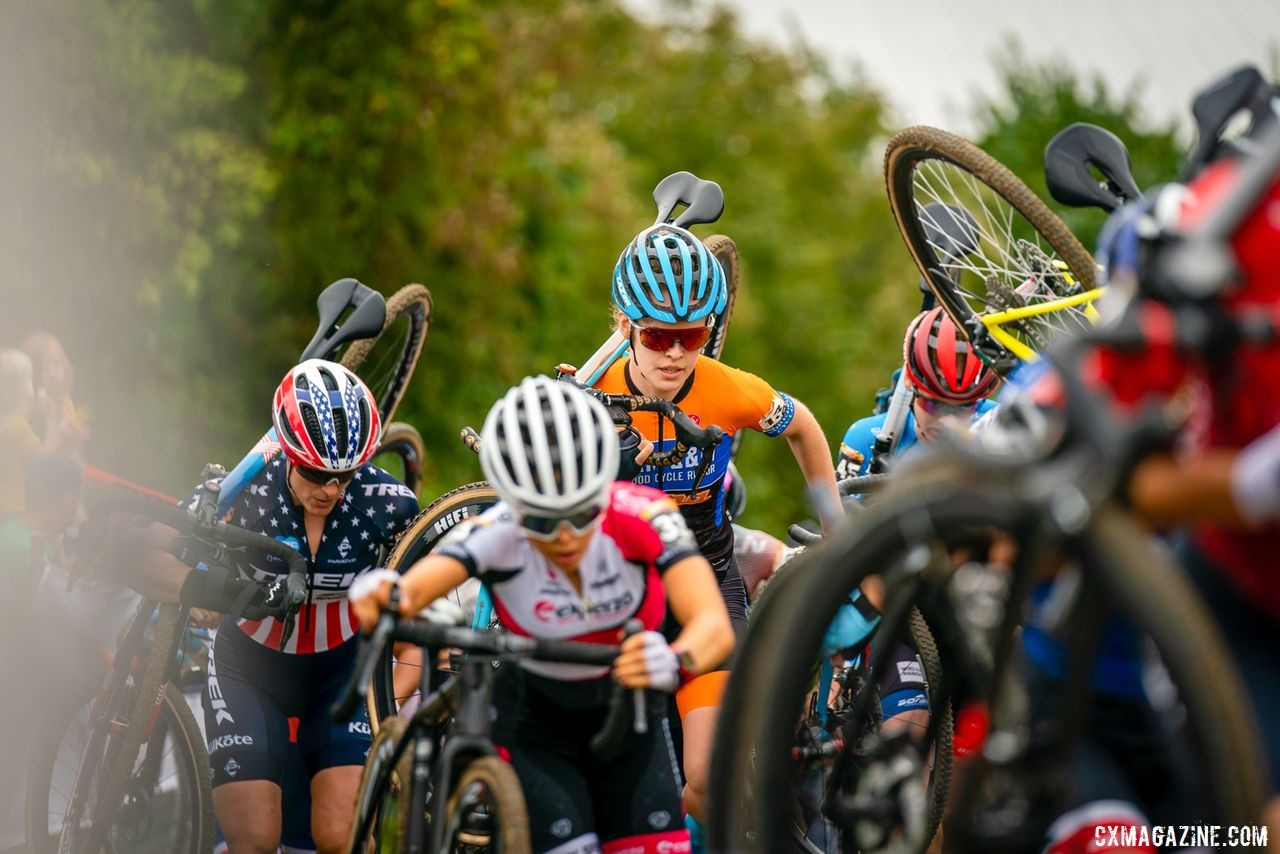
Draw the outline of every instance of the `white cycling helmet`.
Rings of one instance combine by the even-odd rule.
[[[542,376],[526,378],[490,408],[481,432],[480,463],[487,479],[503,499],[521,514],[568,514],[594,506],[603,506],[609,485],[616,479],[619,463],[619,445],[612,420],[603,404],[569,383]]]

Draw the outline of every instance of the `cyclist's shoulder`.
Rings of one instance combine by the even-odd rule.
[[[384,470],[372,464],[367,463],[359,469],[347,490],[353,497],[353,501],[360,504],[381,504],[387,512],[397,516],[407,512],[416,515],[418,508],[418,500],[416,494],[398,479]]]
[[[869,448],[874,442],[884,425],[887,418],[887,413],[880,413],[855,420],[846,430],[842,443],[850,447],[861,449],[864,444]]]
[[[609,495],[606,512],[609,517],[635,517],[645,521],[660,513],[670,511],[678,512],[677,506],[667,494],[654,488],[626,481],[615,481],[609,488]]]

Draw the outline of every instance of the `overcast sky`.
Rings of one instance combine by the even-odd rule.
[[[1085,74],[1099,73],[1119,91],[1136,80],[1145,80],[1144,98],[1152,119],[1176,118],[1190,128],[1189,103],[1195,92],[1224,72],[1249,61],[1271,76],[1280,66],[1280,0],[988,0],[719,0],[737,9],[746,31],[761,38],[788,41],[797,33],[831,60],[834,69],[846,73],[857,66],[889,96],[901,124],[927,123],[964,133],[976,91],[994,91],[993,58],[1012,35],[1031,59],[1061,59]],[[630,1],[638,8],[653,8],[653,4]]]

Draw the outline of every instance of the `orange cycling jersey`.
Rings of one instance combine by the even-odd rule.
[[[665,491],[675,500],[696,537],[699,548],[719,575],[726,571],[733,556],[733,531],[724,509],[724,479],[731,457],[732,436],[745,427],[774,437],[784,432],[794,418],[795,404],[791,397],[774,389],[762,378],[700,355],[688,380],[672,401],[701,426],[717,425],[725,431],[724,439],[710,452],[711,459],[699,483],[692,483],[704,453],[693,448],[685,458],[668,467],[643,466],[633,482]],[[655,452],[667,451],[675,445],[674,427],[658,413],[631,412],[634,427],[653,444]],[[629,360],[620,359],[598,380],[595,387],[608,393],[641,394],[629,374]]]

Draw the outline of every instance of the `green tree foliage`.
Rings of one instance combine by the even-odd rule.
[[[398,417],[416,424],[428,440],[427,493],[480,477],[475,459],[455,438],[459,426],[479,423],[496,395],[521,376],[585,358],[610,332],[609,279],[619,251],[652,219],[651,189],[666,174],[685,169],[722,184],[728,202],[721,222],[698,230],[732,235],[744,258],[742,288],[725,357],[809,403],[834,444],[900,360],[899,336],[917,306],[916,273],[891,222],[879,173],[886,109],[879,95],[860,82],[837,79],[805,48],[777,49],[747,40],[730,12],[700,3],[670,3],[659,22],[640,21],[616,0],[343,0],[21,0],[20,26],[2,28],[6,61],[4,114],[24,116],[23,132],[0,137],[11,190],[0,207],[5,298],[26,309],[0,319],[4,341],[42,325],[65,337],[97,428],[90,458],[113,471],[174,491],[185,489],[204,460],[235,461],[267,424],[267,396],[312,333],[315,296],[327,282],[352,275],[388,294],[406,282],[423,282],[434,294],[436,313],[424,360]],[[1097,120],[1130,142],[1143,184],[1167,176],[1164,131],[1138,133],[1136,94],[1118,102],[1097,83],[1090,94],[1050,69],[1006,68],[1009,99],[986,106],[981,144],[1035,186],[1043,143],[1070,120]],[[808,512],[786,442],[748,439],[739,463],[752,489],[750,522],[776,531]]]
[[[1082,80],[1067,66],[1032,62],[1014,45],[997,65],[1002,84],[999,99],[982,101],[976,110],[979,128],[975,143],[1012,170],[1058,213],[1089,250],[1107,214],[1095,209],[1069,209],[1054,203],[1044,182],[1043,147],[1062,129],[1076,122],[1091,122],[1116,133],[1128,148],[1137,185],[1143,189],[1176,179],[1186,152],[1186,141],[1179,138],[1175,122],[1156,127],[1144,120],[1142,105],[1144,85],[1138,82],[1126,91],[1117,94],[1099,74]]]

